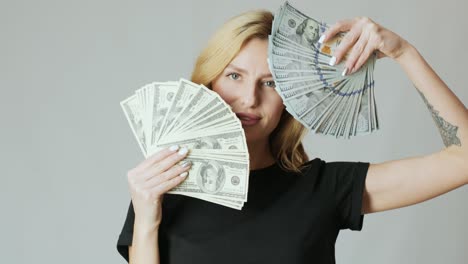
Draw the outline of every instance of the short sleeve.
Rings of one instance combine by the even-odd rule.
[[[333,194],[335,198],[335,205],[338,224],[340,229],[348,229],[358,231],[362,230],[364,216],[362,213],[362,206],[363,196],[368,168],[370,164],[369,162],[332,162],[326,164],[327,177],[331,178],[333,182]]]
[[[133,233],[134,219],[135,217],[133,205],[130,201],[130,203],[125,221],[117,242],[117,249],[121,256],[127,260],[128,263],[129,261],[129,257],[128,246],[132,245]]]

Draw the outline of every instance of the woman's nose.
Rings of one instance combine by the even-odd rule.
[[[242,102],[245,108],[246,107],[254,107],[258,105],[258,100],[259,100],[258,96],[258,92],[257,83],[252,81],[253,82],[248,82],[247,87],[246,87],[243,89],[244,91],[242,95]]]

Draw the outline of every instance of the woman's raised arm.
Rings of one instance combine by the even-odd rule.
[[[340,63],[346,53],[349,53],[345,63],[348,75],[360,68],[373,52],[377,52],[378,57],[390,57],[399,63],[411,80],[427,106],[442,137],[445,147],[439,151],[428,155],[413,157],[370,165],[366,179],[362,210],[363,213],[369,213],[388,210],[403,207],[422,202],[462,186],[468,183],[468,111],[464,105],[439,77],[414,47],[401,37],[376,23],[368,18],[357,18],[340,22],[331,27],[325,34],[323,41],[326,41],[339,32],[348,31],[334,55],[336,59],[336,63]]]

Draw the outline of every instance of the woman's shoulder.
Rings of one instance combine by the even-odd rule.
[[[330,174],[336,175],[337,174],[347,174],[352,173],[357,170],[364,170],[369,166],[369,162],[355,161],[327,161],[321,158],[317,157],[304,163],[301,167],[301,172],[304,174],[309,174],[314,173],[327,175]]]
[[[322,166],[327,163],[326,162],[320,158],[318,157],[315,158],[310,160],[303,163],[300,168],[302,174],[307,174],[305,173],[310,172],[311,169],[323,167]]]
[[[367,162],[353,161],[326,161],[320,158],[316,158],[305,163],[301,171],[302,171],[301,183],[307,187],[313,186],[314,191],[319,189],[333,196],[337,195],[340,200],[344,194],[349,194],[355,191],[359,194],[363,188],[367,174],[369,163]]]

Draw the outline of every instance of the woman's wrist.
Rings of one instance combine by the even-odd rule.
[[[399,63],[400,65],[404,65],[412,61],[418,56],[420,56],[419,53],[415,47],[405,40],[403,40],[402,46],[398,56],[395,57],[395,61]]]
[[[152,241],[156,239],[157,240],[159,232],[159,228],[135,228],[133,234],[133,241]]]
[[[159,228],[159,224],[160,223],[156,222],[149,223],[145,221],[140,221],[136,218],[134,222],[134,233],[137,233],[141,235],[153,234],[158,233]]]

